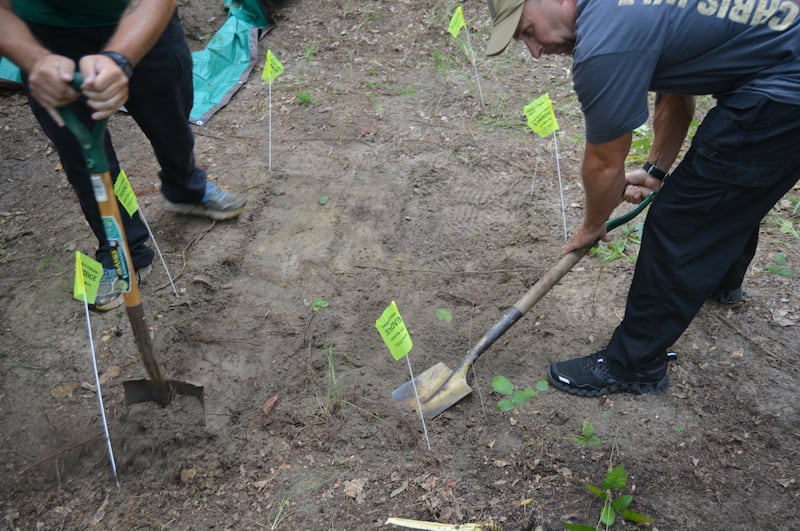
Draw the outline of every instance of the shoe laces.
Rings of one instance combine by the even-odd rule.
[[[218,201],[224,198],[228,195],[225,191],[218,187],[215,183],[211,181],[207,181],[203,198],[202,203],[207,203],[216,200]]]
[[[606,356],[606,350],[602,349],[586,357],[587,361],[592,365],[604,365],[607,363]]]

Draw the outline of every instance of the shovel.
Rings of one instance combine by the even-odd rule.
[[[103,224],[106,238],[111,248],[115,267],[123,289],[123,297],[137,347],[150,380],[142,379],[123,382],[127,405],[151,401],[163,406],[169,405],[176,394],[195,396],[203,405],[203,387],[164,378],[157,363],[138,287],[138,283],[114,191],[103,144],[107,119],[96,121],[91,133],[68,105],[58,110],[61,117],[82,148],[87,167],[90,171],[92,184]],[[82,82],[81,76],[76,73],[71,86],[78,91]]]
[[[444,363],[439,362],[392,392],[392,398],[403,406],[411,410],[418,410],[420,404],[424,416],[431,419],[437,416],[471,393],[472,391],[466,380],[468,371],[479,357],[486,350],[529,310],[581,260],[591,246],[588,246],[565,255],[516,302],[504,315],[480,340],[464,358],[455,371],[451,371]],[[631,211],[619,217],[611,219],[606,222],[607,233],[634,218],[651,202],[655,194],[651,194]],[[415,386],[419,397],[419,405],[414,390]]]

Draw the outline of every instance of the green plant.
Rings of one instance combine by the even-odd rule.
[[[800,198],[794,195],[791,195],[787,196],[787,200],[788,200],[792,209],[792,216],[796,216],[797,215],[799,210],[800,210]]]
[[[452,322],[452,315],[448,310],[444,309],[437,309],[437,318],[442,321],[451,322]]]
[[[638,247],[641,241],[643,226],[643,222],[637,222],[633,224],[627,224],[621,228],[619,234],[612,242],[599,244],[591,249],[591,254],[597,257],[600,265],[606,264],[618,259],[624,258],[629,262],[635,262],[638,253],[636,251],[630,252],[629,249],[632,245]]]
[[[313,48],[313,47],[309,45],[305,45],[304,49],[305,51],[304,57],[306,62],[309,62],[312,56],[316,53]]]
[[[301,90],[296,96],[296,101],[302,105],[307,105],[312,103],[312,98],[310,92],[305,90]]]
[[[442,77],[443,81],[447,82],[448,64],[445,55],[442,51],[436,50],[433,53],[434,65],[435,69]]]
[[[339,409],[340,401],[340,394],[335,367],[333,346],[331,344],[327,351],[327,370],[325,378],[325,392],[324,399],[315,389],[315,395],[322,417],[328,419]]]
[[[270,530],[276,530],[278,526],[288,515],[288,510],[286,513],[285,511],[289,505],[290,500],[288,496],[284,496],[279,502],[276,514],[270,526]]]
[[[584,420],[582,426],[582,433],[578,435],[573,436],[573,440],[583,445],[588,446],[599,446],[601,442],[599,438],[596,435],[595,429],[592,423],[588,421]]]
[[[411,96],[415,94],[416,92],[416,88],[414,87],[407,87],[405,88],[399,88],[395,89],[395,93],[399,95],[404,95]]]
[[[625,163],[634,164],[642,164],[647,161],[651,148],[652,137],[650,127],[645,124],[633,130],[633,136],[631,146]]]
[[[781,276],[790,277],[794,275],[794,270],[790,267],[787,266],[787,259],[783,252],[777,252],[773,257],[774,265],[767,266],[767,270],[773,273]]]
[[[315,312],[321,309],[329,306],[329,302],[327,300],[317,297],[315,297],[312,302],[311,305],[311,309]]]
[[[368,99],[377,117],[380,119],[383,117],[383,108],[379,100],[375,96],[370,94],[368,97]]]
[[[511,411],[516,407],[525,403],[534,397],[540,392],[546,391],[549,387],[548,381],[542,380],[536,383],[536,391],[530,387],[520,390],[515,390],[514,385],[508,378],[502,375],[497,375],[492,380],[492,388],[499,394],[506,397],[498,402],[497,409],[502,412]]]
[[[608,471],[599,487],[589,483],[585,483],[586,488],[595,496],[604,502],[600,514],[597,527],[584,524],[575,524],[568,522],[561,522],[570,531],[593,531],[603,526],[607,528],[613,526],[618,517],[633,523],[651,523],[653,519],[629,509],[634,497],[630,494],[616,495],[615,491],[627,489],[628,477],[624,465],[619,464]]]
[[[379,84],[375,81],[369,81],[365,82],[365,87],[370,90],[376,88],[378,85]]]
[[[788,234],[792,236],[795,240],[800,240],[800,235],[795,228],[792,220],[782,216],[775,214],[774,217],[776,218],[779,228],[780,234]]]

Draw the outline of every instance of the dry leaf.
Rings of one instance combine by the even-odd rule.
[[[61,399],[71,397],[75,390],[77,390],[80,386],[80,384],[75,383],[71,384],[66,384],[54,387],[50,391],[52,396],[57,399]]]
[[[197,475],[197,468],[192,468],[190,469],[183,469],[181,472],[181,482],[187,483],[193,480]]]
[[[264,404],[262,408],[263,412],[266,416],[269,416],[278,399],[278,395],[274,395],[268,399]]]
[[[97,526],[103,519],[105,515],[106,509],[108,502],[108,496],[107,494],[101,506],[97,510],[93,516],[90,523],[93,526]]]
[[[121,368],[116,365],[111,365],[99,378],[100,384],[102,385],[106,383],[114,378],[118,377],[121,373]]]
[[[361,503],[365,500],[364,487],[367,482],[367,478],[361,478],[359,479],[345,481],[343,489],[344,494],[356,500],[357,503]]]
[[[401,486],[391,492],[389,496],[391,498],[393,498],[398,495],[405,491],[408,486],[408,481],[404,481]]]

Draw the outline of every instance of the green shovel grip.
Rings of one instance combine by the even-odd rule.
[[[58,109],[59,114],[64,121],[65,125],[72,133],[81,146],[87,166],[90,172],[99,174],[108,171],[108,164],[105,155],[103,143],[107,123],[107,119],[98,120],[90,132],[82,123],[69,105]],[[72,89],[79,91],[83,81],[80,73],[76,72],[71,83]]]
[[[657,193],[652,192],[640,203],[633,209],[618,217],[607,220],[606,225],[606,233],[626,223],[634,218],[646,208],[652,201]]]

